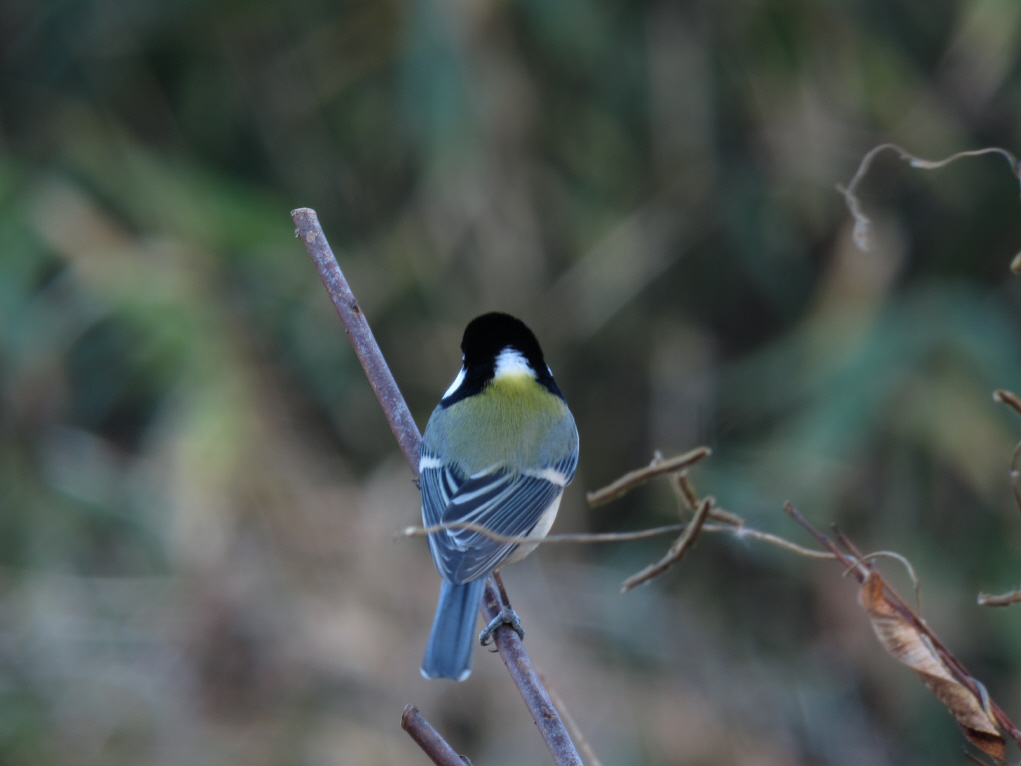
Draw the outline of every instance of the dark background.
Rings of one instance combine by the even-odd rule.
[[[419,517],[416,490],[287,213],[314,206],[421,427],[458,368],[460,331],[473,316],[492,309],[518,314],[535,329],[579,423],[582,461],[554,531],[614,531],[668,523],[677,518],[668,486],[656,483],[612,505],[587,511],[582,495],[652,458],[707,443],[715,455],[692,474],[697,487],[759,528],[808,543],[780,508],[789,497],[821,528],[837,521],[864,550],[894,549],[911,559],[922,581],[925,617],[1015,719],[1021,719],[1021,613],[977,608],[977,591],[1009,591],[1021,577],[1021,521],[1006,478],[1021,420],[990,398],[995,387],[1021,389],[1021,289],[1007,268],[1021,244],[1018,185],[999,156],[971,159],[928,173],[881,154],[859,191],[876,228],[871,252],[856,251],[840,194],[867,149],[888,140],[929,159],[989,144],[1021,146],[1021,5],[1014,0],[739,0],[689,3],[596,0],[7,1],[0,5],[0,764],[425,764],[398,721],[411,702],[478,765],[548,763],[548,756],[498,659],[478,649],[474,676],[462,685],[423,681],[417,672],[439,585],[423,541],[392,537]],[[618,582],[664,552],[668,539],[597,547],[545,547],[505,576],[528,631],[526,646],[605,764],[962,764],[958,729],[912,674],[882,653],[839,566],[716,534],[655,584],[621,597]],[[905,594],[912,588],[897,563],[881,565]]]

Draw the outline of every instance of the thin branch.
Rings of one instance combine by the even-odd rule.
[[[1021,511],[1021,469],[1018,464],[1021,459],[1021,441],[1016,446],[1012,456],[1009,479],[1017,507]],[[979,606],[1009,606],[1015,603],[1021,602],[1021,589],[1007,593],[998,595],[979,593],[977,599]],[[1005,404],[1021,416],[1021,398],[1009,390],[999,389],[993,392],[994,401]],[[1021,260],[1021,253],[1015,261]],[[1017,270],[1021,272],[1021,264]]]
[[[692,512],[696,511],[700,503],[697,493],[686,470],[675,475],[674,488],[679,497],[684,503],[687,509]],[[745,527],[745,520],[740,516],[717,506],[714,499],[709,514],[709,518],[736,527]]]
[[[702,501],[691,522],[686,527],[682,535],[673,543],[665,556],[660,560],[628,578],[622,584],[620,593],[625,593],[639,585],[643,584],[663,573],[680,560],[693,545],[709,514],[712,504],[711,499],[707,498]]]
[[[849,569],[858,570],[859,563],[856,559],[849,557],[834,544],[827,537],[817,530],[800,514],[792,503],[789,501],[784,504],[784,511],[815,538],[818,543],[830,551],[832,555]],[[865,570],[865,574],[860,575],[859,582],[863,580],[868,571],[863,561],[861,565]]]
[[[299,208],[291,214],[297,228],[296,233],[302,240],[336,308],[347,333],[413,474],[417,482],[421,436],[354,296],[344,277],[322,230],[315,211],[309,208]],[[494,632],[494,640],[537,725],[543,733],[557,766],[581,766],[581,762],[565,729],[522,648],[519,636],[505,625]],[[495,595],[491,581],[486,587],[482,610],[486,614],[491,589]],[[509,663],[507,656],[514,657],[514,669]]]
[[[493,634],[498,651],[533,716],[535,722],[553,757],[557,765],[584,766],[558,713],[531,662],[518,634],[508,624],[498,626]],[[502,597],[494,576],[487,580],[482,602],[482,610],[487,623],[501,614],[503,606],[510,607],[508,600]]]
[[[693,512],[697,509],[699,502],[697,494],[688,476],[687,471],[684,471],[676,476],[676,487],[678,492],[685,502],[689,510]],[[742,524],[744,520],[735,516]]]
[[[990,147],[974,150],[963,151],[941,160],[933,161],[920,158],[908,152],[898,145],[891,143],[885,143],[873,148],[863,157],[855,174],[849,184],[845,187],[838,185],[837,190],[843,195],[849,211],[854,219],[853,238],[856,245],[861,251],[868,251],[870,247],[870,238],[871,220],[862,212],[856,189],[866,174],[874,158],[880,153],[886,150],[896,151],[902,159],[907,160],[912,167],[929,170],[941,168],[961,158],[979,156],[989,154],[998,154],[1004,157],[1009,164],[1012,174],[1021,179],[1021,169],[1015,156],[1004,148]],[[1021,253],[1015,260],[1017,267],[1012,263],[1012,271],[1021,270]]]
[[[745,526],[717,525],[706,523],[702,527],[702,532],[730,532],[739,538],[747,537],[775,545],[804,557],[824,559],[833,559],[837,558],[833,553],[807,548],[770,533],[760,531]]]
[[[804,547],[776,535],[751,528],[743,524],[729,521],[736,515],[726,512],[725,523],[720,524],[704,523],[700,531],[711,533],[727,533],[739,538],[747,537],[778,546],[802,556],[814,558],[833,559],[833,554]],[[675,524],[631,532],[615,533],[578,533],[550,535],[539,541],[539,545],[565,543],[592,544],[635,541],[665,534],[684,531],[689,524]],[[535,544],[535,540],[527,537],[505,536],[494,532],[481,525],[470,522],[452,522],[428,527],[408,526],[396,534],[402,537],[419,537],[450,529],[466,529],[476,532],[502,544]],[[715,513],[719,509],[711,508],[708,518],[716,518]]]
[[[336,309],[351,343],[382,408],[417,483],[418,477],[419,450],[421,439],[420,433],[356,299],[343,274],[321,227],[316,212],[309,208],[298,208],[290,213],[296,227],[296,236],[302,240]]]
[[[551,699],[577,743],[589,766],[602,766],[602,763],[581,731],[566,705],[557,693],[555,687],[548,682],[544,675],[540,673],[540,678],[546,687]]]
[[[978,605],[998,607],[1009,606],[1021,602],[1021,590],[1017,590],[1006,593],[997,595],[978,593],[977,601]]]
[[[679,471],[689,467],[707,457],[712,453],[708,447],[699,447],[682,455],[666,460],[655,460],[648,466],[629,472],[609,485],[598,490],[586,494],[586,500],[591,507],[595,507],[619,498],[635,487],[656,476]]]
[[[1016,446],[1013,454],[1009,476],[1011,486],[1017,507],[1021,510],[1021,469],[1018,462],[1021,461],[1021,441]],[[994,401],[1005,404],[1021,416],[1021,398],[1009,390],[1000,389],[995,391],[993,395]]]
[[[1021,461],[1021,441],[1016,446],[1012,456],[1011,465],[1009,473],[1009,480],[1017,507],[1021,510],[1021,468],[1019,468],[1019,461]]]
[[[541,545],[561,543],[582,543],[586,544],[597,543],[633,541],[684,530],[685,524],[674,524],[634,532],[612,533],[574,533],[554,535],[548,535],[537,543]],[[463,529],[475,532],[501,544],[535,544],[537,540],[523,536],[508,536],[499,534],[484,526],[473,522],[448,522],[427,527],[407,526],[397,534],[404,537],[416,537],[427,536],[436,532],[448,530]]]
[[[993,394],[994,401],[1005,404],[1015,411],[1017,414],[1021,415],[1021,399],[1017,395],[1010,391],[1005,389],[996,389]]]
[[[443,738],[421,714],[417,706],[409,705],[404,708],[401,720],[402,727],[437,766],[471,766],[470,761],[457,753]]]

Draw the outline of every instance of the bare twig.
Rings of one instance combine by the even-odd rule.
[[[933,161],[920,158],[908,152],[898,145],[891,143],[885,143],[873,148],[863,157],[855,174],[846,188],[838,184],[837,189],[843,196],[849,211],[854,219],[853,238],[856,245],[861,251],[868,251],[870,246],[869,235],[872,221],[862,212],[859,200],[855,192],[857,187],[867,172],[874,158],[884,150],[892,150],[897,152],[901,159],[907,160],[912,167],[929,170],[941,168],[961,158],[979,156],[989,154],[1000,154],[1009,162],[1012,174],[1021,179],[1021,169],[1015,156],[1007,150],[997,147],[990,147],[974,150],[963,151],[941,160]],[[1013,263],[1011,267],[1016,274],[1021,265],[1021,254],[1015,258],[1017,269]]]
[[[696,510],[699,504],[698,496],[688,476],[687,470],[676,475],[676,480],[675,484],[678,492],[685,502],[689,510],[693,512]],[[744,523],[739,517],[734,517],[737,519]],[[714,506],[714,510],[718,510]]]
[[[557,765],[584,766],[550,697],[533,667],[518,635],[509,625],[504,624],[496,628],[493,635],[499,653],[522,695]],[[501,594],[494,578],[490,578],[486,584],[481,608],[488,623],[500,614],[503,606],[511,607],[509,603]]]
[[[708,447],[699,447],[682,455],[665,460],[655,460],[648,466],[629,472],[609,485],[600,489],[586,494],[586,500],[591,507],[595,507],[619,498],[635,487],[656,476],[679,471],[691,466],[712,454]]]
[[[338,265],[319,223],[315,210],[300,208],[291,212],[297,230],[327,289],[366,374],[416,480],[419,475],[418,467],[421,441],[421,435],[377,345],[366,320]],[[517,634],[505,626],[494,631],[494,640],[537,725],[543,733],[557,766],[582,766],[568,734],[533,669]],[[490,593],[497,598],[492,582],[487,584],[482,609],[487,614]]]
[[[788,501],[784,506],[784,511],[815,538],[818,543],[829,550],[832,555],[849,569],[853,569],[858,573],[859,562],[854,558],[849,557],[834,544],[823,534],[817,530],[800,514],[792,503]],[[863,580],[865,575],[859,572],[859,582]],[[861,566],[865,568],[865,562],[861,562]]]
[[[385,415],[417,482],[418,478],[419,449],[421,437],[416,424],[377,344],[367,321],[337,262],[318,220],[316,212],[309,208],[298,208],[290,213],[296,227],[296,235],[302,240],[339,315],[349,339],[383,410]]]
[[[1018,467],[1021,460],[1021,441],[1016,446],[1013,454],[1009,476],[1011,486],[1017,507],[1021,510],[1021,468]],[[1001,389],[994,391],[993,400],[1005,404],[1021,416],[1021,398],[1009,390]]]
[[[674,486],[679,498],[683,501],[687,509],[692,512],[696,511],[700,503],[697,493],[690,479],[687,471],[683,471],[674,475]],[[745,527],[745,520],[740,516],[730,512],[720,507],[713,501],[709,513],[709,518],[736,527]]]
[[[775,545],[804,557],[826,559],[834,559],[837,557],[832,553],[808,548],[792,542],[773,534],[753,529],[743,525],[735,527],[731,525],[717,525],[706,523],[702,527],[702,532],[729,532],[739,538],[747,537]]]
[[[1021,441],[1016,446],[1013,453],[1009,475],[1009,479],[1017,507],[1021,510],[1021,469],[1018,464],[1021,459]],[[1021,589],[998,595],[979,593],[977,599],[979,606],[1007,606],[1021,602]],[[993,396],[994,401],[1005,404],[1021,416],[1021,398],[1009,390],[999,389],[994,391]]]
[[[602,763],[581,731],[566,705],[557,693],[555,687],[548,682],[544,675],[540,673],[540,677],[546,687],[552,701],[559,712],[566,725],[584,756],[589,766],[602,766]]]
[[[702,500],[691,523],[687,525],[682,535],[673,543],[665,556],[660,560],[628,578],[622,584],[620,592],[624,593],[660,575],[680,560],[693,545],[709,514],[712,504],[711,499],[707,498]]]
[[[1017,507],[1021,510],[1021,468],[1019,468],[1019,461],[1021,461],[1021,441],[1016,446],[1012,456],[1011,464],[1009,474],[1009,480]]]
[[[703,523],[702,532],[731,534],[738,538],[748,537],[780,547],[806,557],[831,559],[836,558],[833,554],[804,547],[776,535],[748,527],[742,522],[736,523],[730,520],[739,517],[724,511],[726,522],[721,524]],[[550,535],[540,541],[539,545],[563,543],[591,544],[633,541],[683,531],[688,524],[675,524],[631,532],[615,533],[581,533]],[[466,529],[477,532],[497,542],[508,544],[534,544],[535,540],[525,537],[504,536],[471,522],[452,522],[423,528],[414,526],[406,527],[397,534],[404,537],[418,537],[449,529]],[[722,509],[711,508],[708,518],[716,518],[715,512]]]
[[[638,540],[683,530],[685,524],[674,524],[634,532],[612,533],[573,533],[554,535],[548,535],[539,542],[540,545],[562,543],[594,543],[621,542]],[[397,534],[404,537],[414,537],[427,536],[436,532],[455,529],[464,529],[475,532],[501,544],[534,544],[536,540],[523,536],[508,536],[499,534],[484,526],[473,522],[448,522],[427,527],[407,526]]]
[[[999,607],[1008,606],[1021,602],[1021,590],[1017,590],[1006,593],[997,595],[978,593],[977,601],[978,605]]]
[[[402,727],[437,766],[471,766],[470,761],[457,753],[443,738],[421,714],[417,706],[409,705],[404,708],[401,720]]]
[[[1015,411],[1017,414],[1021,415],[1021,398],[1009,390],[1001,389],[996,389],[993,394],[994,401],[1005,404]]]

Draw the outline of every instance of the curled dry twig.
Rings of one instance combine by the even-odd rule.
[[[857,187],[864,177],[875,157],[885,150],[897,151],[901,159],[907,160],[912,167],[929,170],[941,168],[961,158],[995,154],[1003,156],[1009,164],[1012,174],[1021,180],[1021,167],[1013,154],[1004,148],[990,147],[974,150],[963,151],[941,160],[932,161],[917,157],[896,144],[885,143],[873,148],[863,157],[855,174],[847,186],[837,185],[837,189],[843,196],[849,211],[855,222],[852,235],[856,246],[863,251],[870,250],[870,241],[871,219],[862,212],[859,199],[856,194]],[[1021,272],[1021,252],[1012,261],[1011,270],[1016,274]]]

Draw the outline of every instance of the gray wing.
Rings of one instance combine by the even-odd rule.
[[[462,521],[477,524],[502,537],[519,537],[527,535],[534,527],[544,512],[573,478],[577,463],[576,453],[549,469],[529,472],[511,472],[498,467],[465,478],[446,464],[421,470],[424,521],[428,525]],[[517,544],[497,541],[480,532],[464,529],[452,529],[430,534],[429,541],[434,560],[444,578],[454,583],[464,583],[488,574],[517,548]]]

